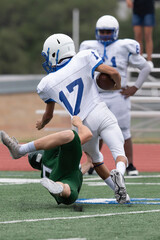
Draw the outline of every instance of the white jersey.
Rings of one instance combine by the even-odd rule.
[[[80,51],[86,49],[92,49],[96,50],[102,58],[104,63],[117,69],[121,76],[121,86],[124,87],[127,85],[127,69],[129,65],[142,69],[145,67],[146,61],[139,53],[140,51],[139,43],[137,41],[129,39],[125,39],[123,40],[117,40],[108,46],[106,47],[101,43],[96,40],[82,42],[80,46]],[[130,99],[125,97],[120,94],[120,90],[108,91],[98,88],[101,98],[107,105],[109,109],[113,112],[117,119],[125,140],[131,138],[130,127]],[[138,89],[146,79],[146,75],[141,72],[135,84]],[[147,69],[147,75],[149,71]]]
[[[93,136],[90,141],[83,145],[83,150],[88,153],[91,157],[93,162],[97,163],[103,161],[103,157],[99,149],[99,136],[101,136],[110,149],[115,160],[119,156],[125,156],[123,145],[124,145],[124,141],[121,130],[118,125],[115,117],[112,113],[107,107],[105,103],[101,99],[94,78],[94,71],[99,65],[103,63],[101,58],[96,51],[92,50],[84,50],[75,55],[68,63],[57,71],[48,75],[44,77],[38,85],[37,90],[40,97],[43,101],[47,103],[51,101],[55,101],[62,106],[69,112],[71,116],[78,115],[86,126],[87,126],[91,129]]]
[[[139,53],[140,53],[140,49],[139,44],[137,41],[130,39],[125,39],[121,40],[118,40],[106,47],[101,43],[96,40],[90,40],[82,42],[80,46],[80,51],[86,49],[93,49],[97,51],[102,58],[104,63],[117,69],[117,70],[121,76],[121,86],[124,87],[127,85],[127,69],[128,65],[142,69],[146,61]],[[107,91],[107,93],[113,93],[113,91]]]
[[[73,57],[66,65],[57,71],[46,76],[41,80],[37,87],[37,91],[41,99],[46,103],[50,101],[54,101],[62,106],[69,112],[71,116],[77,115],[81,118],[82,122],[90,112],[94,109],[97,104],[101,102],[101,100],[94,79],[94,71],[99,65],[103,63],[101,58],[96,51],[90,50],[86,50],[81,52],[80,52]]]

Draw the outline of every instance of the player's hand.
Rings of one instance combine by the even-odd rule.
[[[36,125],[37,130],[41,130],[44,126],[42,124],[42,120],[37,120]]]
[[[129,87],[129,86],[124,87],[126,88],[121,88],[120,94],[121,92],[122,96],[123,94],[125,98],[127,98],[134,95],[138,89],[139,88],[137,88],[134,86]]]
[[[80,117],[76,116],[73,116],[72,121],[72,125],[76,127],[80,125],[82,125],[82,121],[81,121]]]

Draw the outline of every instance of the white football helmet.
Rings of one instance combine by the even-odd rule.
[[[100,17],[97,22],[96,25],[96,31],[95,29],[96,35],[96,39],[105,45],[108,45],[113,42],[118,38],[119,30],[119,24],[116,18],[112,16],[108,15],[103,15],[105,16]],[[112,34],[110,35],[102,35],[100,34],[100,30],[111,30],[112,32]]]
[[[42,55],[46,60],[42,65],[45,70],[47,73],[54,72],[55,70],[55,68],[60,61],[61,60],[67,58],[72,57],[76,54],[75,50],[75,46],[73,40],[68,36],[64,34],[54,34],[52,35],[46,39],[43,46]]]

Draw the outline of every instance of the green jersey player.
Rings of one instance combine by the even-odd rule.
[[[7,146],[13,158],[17,159],[23,156],[27,153],[32,153],[31,155],[29,154],[29,161],[32,167],[41,170],[41,184],[48,190],[50,194],[54,197],[58,204],[62,203],[68,205],[74,203],[78,197],[78,194],[81,188],[82,182],[82,174],[88,171],[92,163],[88,161],[83,164],[80,172],[79,166],[82,155],[82,151],[81,144],[83,144],[90,140],[92,136],[92,134],[88,127],[84,126],[81,120],[78,116],[74,116],[72,120],[72,124],[78,129],[78,135],[75,131],[69,130],[63,131],[46,136],[29,143],[20,145],[15,138],[11,138],[3,131],[1,131],[1,139],[3,143]],[[45,150],[40,152],[39,150]]]
[[[45,182],[49,180],[45,179],[42,178],[46,177],[55,182],[62,182],[63,184],[67,184],[66,183],[70,186],[71,192],[70,196],[66,198],[56,194],[54,194],[50,192],[53,197],[54,197],[58,204],[62,203],[67,205],[70,204],[74,203],[77,198],[78,198],[78,194],[81,188],[82,182],[83,179],[81,169],[80,171],[79,166],[82,155],[81,143],[78,135],[74,130],[74,139],[70,142],[52,149],[41,152],[30,153],[28,156],[29,161],[32,166],[42,171],[41,172],[42,182],[45,186]],[[39,163],[36,161],[40,159],[41,157],[41,159]]]

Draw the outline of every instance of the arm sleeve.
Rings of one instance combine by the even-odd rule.
[[[50,99],[45,91],[41,91],[37,86],[37,92],[40,98],[46,103],[48,103],[49,102],[54,100]]]
[[[147,62],[148,61],[146,61],[143,66],[144,67],[140,68],[140,72],[136,81],[134,85],[135,85],[135,87],[139,88],[137,89],[141,88],[142,85],[147,78],[151,70],[150,66],[149,65]]]
[[[100,65],[104,63],[103,62],[102,58],[101,58],[96,50],[90,50],[89,64],[91,65],[92,70],[91,75],[93,80],[94,78],[95,69]]]
[[[136,82],[135,83],[135,87],[139,89],[147,78],[151,70],[150,66],[149,65],[145,59],[144,57],[139,54],[140,52],[140,47],[138,42],[134,40],[130,40],[128,45],[127,45],[129,52],[129,65],[133,66],[134,67],[139,69],[140,71]]]

